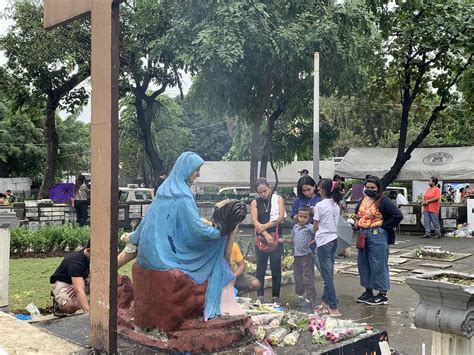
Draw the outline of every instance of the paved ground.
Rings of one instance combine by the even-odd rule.
[[[66,340],[57,337],[44,330],[36,328],[24,321],[20,321],[6,313],[0,312],[0,350],[4,350],[8,355],[21,354],[67,354],[82,350],[82,347],[76,345]]]
[[[431,261],[416,259],[407,259],[402,263],[391,266],[392,270],[400,269],[391,278],[400,280],[392,283],[392,288],[389,293],[390,306],[374,307],[358,304],[354,301],[362,291],[359,285],[358,277],[354,272],[353,267],[356,257],[355,253],[351,257],[337,260],[336,288],[343,317],[367,322],[377,328],[388,332],[390,345],[401,353],[413,355],[421,354],[422,343],[426,344],[427,351],[431,345],[431,332],[423,329],[416,329],[413,324],[413,313],[419,299],[417,294],[403,282],[406,277],[417,275],[411,272],[421,268],[423,263],[435,263],[450,266],[446,271],[453,270],[473,273],[474,267],[474,255],[453,262]],[[404,234],[397,238],[397,244],[391,248],[391,256],[395,257],[394,261],[399,263],[400,256],[415,249],[419,245],[427,245],[440,246],[453,252],[468,253],[474,253],[474,239],[455,239],[451,238],[433,239],[422,239],[415,235]],[[84,315],[57,321],[43,323],[36,325],[82,346],[87,345],[87,319]],[[122,353],[150,353],[145,348],[120,340],[119,345]],[[294,285],[287,285],[282,288],[281,297],[283,302],[289,302],[291,307],[295,307]],[[12,341],[17,341],[17,346],[24,346],[30,342],[28,338],[18,336]],[[5,338],[6,334],[4,328],[0,323],[0,348],[2,343],[2,330]],[[318,278],[317,283],[318,294],[322,293],[322,284]],[[247,231],[242,231],[242,235],[248,235]],[[434,268],[422,268],[436,270]],[[267,292],[268,298],[271,294]]]

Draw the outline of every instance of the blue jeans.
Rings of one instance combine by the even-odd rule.
[[[319,261],[320,268],[320,272],[323,280],[324,288],[322,299],[331,309],[336,309],[338,302],[334,285],[334,268],[335,258],[337,247],[337,240],[335,240],[317,248],[317,253]]]
[[[366,289],[377,290],[385,293],[390,287],[390,281],[388,263],[389,253],[388,236],[386,231],[383,228],[364,229],[361,232],[366,234],[365,247],[364,249],[358,251],[358,267],[360,278],[360,285]]]
[[[440,225],[438,215],[437,213],[429,212],[425,211],[423,212],[424,220],[425,236],[430,236],[431,232],[431,225],[432,223],[437,237],[441,237]]]
[[[278,248],[272,252],[268,253],[260,251],[255,245],[255,252],[257,264],[256,272],[256,276],[259,281],[261,286],[257,291],[257,296],[264,296],[264,286],[265,276],[267,268],[268,263],[268,259],[270,259],[270,266],[272,278],[272,297],[280,297],[281,279],[281,263],[283,251],[283,244],[280,242]]]

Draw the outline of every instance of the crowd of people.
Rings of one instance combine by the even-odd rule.
[[[255,234],[256,276],[247,273],[244,259],[237,243],[233,243],[229,263],[221,264],[223,246],[210,248],[224,232],[223,226],[207,225],[201,220],[190,186],[200,174],[200,168],[203,162],[195,153],[190,153],[179,159],[168,178],[164,179],[157,190],[157,195],[145,217],[136,230],[127,237],[126,241],[138,246],[137,262],[143,267],[159,270],[177,268],[189,275],[198,284],[208,280],[208,291],[205,295],[215,303],[228,279],[233,280],[233,286],[240,292],[256,291],[258,300],[281,304],[280,297],[284,243],[291,243],[294,255],[295,298],[299,309],[310,312],[315,311],[337,317],[341,315],[334,280],[334,265],[337,249],[338,223],[341,212],[343,187],[340,178],[315,180],[304,171],[298,182],[297,195],[291,210],[291,219],[295,222],[290,237],[285,238],[282,233],[282,223],[286,217],[284,199],[273,191],[266,179],[261,178],[256,181],[254,186],[258,196],[251,202],[250,212]],[[391,199],[383,196],[382,183],[378,177],[368,175],[365,180],[364,196],[357,204],[353,229],[357,232],[358,264],[362,294],[357,298],[357,302],[375,306],[389,304],[390,275],[388,267],[389,245],[394,243],[395,237],[394,230],[403,218],[399,209]],[[66,257],[51,278],[55,308],[59,312],[71,313],[81,308],[87,313],[88,305],[84,293],[86,288],[89,270],[90,249],[87,247]],[[424,201],[425,211],[431,222],[435,225],[434,213],[437,191],[433,189],[433,197],[428,191]],[[80,176],[76,181],[75,203],[87,198],[88,192],[83,180]],[[315,265],[321,275],[323,286],[322,303],[316,305]],[[272,282],[271,299],[265,299],[265,277],[268,265],[269,260]],[[203,269],[181,270],[179,266],[187,265],[198,258]],[[205,313],[206,319],[220,313],[215,307]],[[203,259],[210,261],[212,268],[204,267]],[[180,256],[178,250],[190,250]],[[431,182],[434,186],[437,182],[432,178]],[[169,217],[175,213],[172,223]],[[185,259],[193,255],[193,260]],[[223,269],[217,273],[216,268]]]
[[[273,193],[267,181],[260,178],[254,186],[259,197],[252,201],[252,219],[255,229],[256,241],[255,252],[257,260],[257,278],[260,284],[257,294],[259,300],[264,303],[264,278],[269,258],[272,277],[272,302],[280,304],[281,262],[283,243],[287,242],[293,245],[295,290],[298,308],[305,311],[315,311],[340,317],[334,279],[334,265],[337,248],[337,237],[339,216],[343,207],[341,179],[337,176],[332,179],[319,179],[319,184],[309,175],[304,172],[298,181],[297,196],[292,206],[291,217],[295,221],[289,241],[281,238],[280,222],[284,219],[284,202],[281,197]],[[360,277],[360,284],[364,289],[362,295],[357,298],[357,302],[373,305],[389,304],[387,293],[390,287],[390,281],[388,269],[388,245],[394,243],[395,235],[393,230],[403,218],[401,212],[392,200],[383,196],[382,183],[378,177],[368,176],[365,181],[364,197],[360,200],[356,208],[356,218],[354,228],[363,242],[358,251],[358,266]],[[315,273],[314,265],[319,270],[323,283],[322,304],[316,305]],[[272,206],[278,202],[278,210]]]

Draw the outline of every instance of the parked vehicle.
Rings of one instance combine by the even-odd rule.
[[[408,193],[407,188],[403,187],[393,186],[389,186],[385,188],[384,193],[383,191],[384,196],[392,198],[392,196],[396,197],[393,199],[396,199],[397,194],[400,193],[408,200]],[[358,200],[358,198],[353,198],[352,193],[353,189],[351,188],[345,195],[344,197],[344,201],[349,202]]]
[[[135,184],[128,184],[127,187],[119,187],[119,201],[120,203],[140,201],[151,201],[153,198],[153,189],[145,188],[141,188]]]
[[[250,187],[226,187],[220,189],[217,194],[219,196],[226,196],[245,195],[250,195]]]

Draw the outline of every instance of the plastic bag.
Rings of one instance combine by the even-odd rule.
[[[273,349],[271,345],[269,344],[267,340],[265,340],[263,341],[254,343],[256,344],[254,348],[254,354],[259,355],[276,355],[276,353]]]
[[[286,335],[290,333],[290,330],[289,330],[285,328],[278,328],[269,335],[268,340],[272,346],[277,345],[281,343],[285,337]]]
[[[282,345],[289,346],[295,346],[298,341],[300,334],[298,331],[293,331],[293,332],[285,336]]]
[[[29,303],[25,308],[26,311],[32,316],[40,316],[41,314],[39,310],[35,304],[33,303]]]

